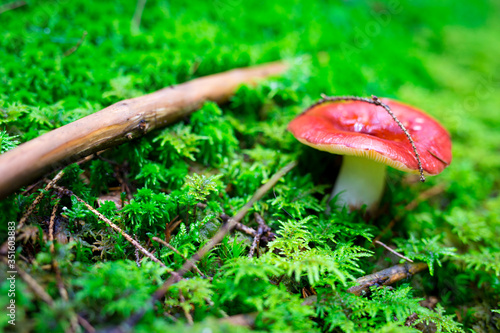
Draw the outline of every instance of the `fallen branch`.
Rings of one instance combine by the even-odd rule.
[[[296,161],[288,164],[271,177],[268,182],[259,188],[252,197],[236,214],[233,218],[227,217],[225,222],[211,240],[201,248],[198,252],[193,255],[191,259],[187,260],[180,269],[173,273],[164,283],[161,287],[157,289],[149,301],[146,307],[134,314],[125,322],[121,325],[106,331],[107,332],[119,333],[131,331],[136,324],[144,315],[147,309],[150,309],[154,303],[164,297],[170,287],[181,279],[186,272],[193,268],[194,265],[223,239],[228,232],[234,228],[236,224],[240,221],[253,206],[255,202],[261,199],[279,180],[282,177],[297,165]]]
[[[386,286],[394,283],[406,278],[408,278],[417,273],[428,268],[427,263],[414,263],[412,264],[396,265],[378,272],[359,278],[355,281],[359,284],[348,289],[347,292],[360,296],[369,291],[371,286]],[[314,305],[318,299],[316,295],[305,298],[301,305],[309,306]]]
[[[157,237],[154,237],[151,239],[167,247],[176,253],[180,256],[186,261],[188,261],[189,260],[174,247],[168,243]],[[199,269],[196,264],[193,263],[193,268],[201,277],[205,278],[205,276]]]
[[[389,285],[399,281],[403,279],[408,278],[417,273],[428,268],[428,265],[425,263],[419,262],[421,263],[406,264],[396,265],[378,272],[357,279],[356,281],[359,285],[349,288],[347,291],[356,295],[361,295],[365,292],[369,291],[369,287],[376,285]]]
[[[66,51],[63,55],[63,57],[66,57],[70,55],[76,51],[80,46],[83,42],[85,38],[87,35],[87,31],[84,31],[81,37],[75,45]]]
[[[131,29],[134,33],[139,31],[143,11],[146,4],[147,0],[138,0],[136,6],[136,7],[131,24]]]
[[[0,7],[0,14],[23,6],[27,5],[27,2],[25,1],[13,1],[15,2],[8,3],[1,6]]]
[[[254,214],[256,220],[258,224],[259,225],[253,240],[251,247],[249,251],[248,257],[251,258],[253,257],[255,251],[259,245],[260,241],[264,234],[272,235],[271,234],[272,231],[270,227],[266,225],[264,219],[257,213]]]
[[[254,83],[257,79],[279,74],[287,70],[287,65],[281,62],[275,62],[248,68],[237,69],[192,80],[178,85],[165,88],[150,94],[116,103],[100,111],[54,130],[21,145],[12,150],[0,155],[0,199],[4,198],[21,187],[29,184],[49,172],[100,150],[126,142],[141,136],[155,129],[169,125],[199,109],[205,101],[213,101],[219,103],[226,102],[239,85]]]

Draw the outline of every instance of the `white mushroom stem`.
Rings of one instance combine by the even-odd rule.
[[[339,193],[338,200],[335,202],[340,206],[348,205],[351,210],[358,209],[365,205],[367,206],[367,212],[374,211],[377,207],[383,193],[385,183],[386,171],[386,165],[372,161],[362,157],[350,156],[343,156],[343,162],[335,185],[332,194],[332,198]]]

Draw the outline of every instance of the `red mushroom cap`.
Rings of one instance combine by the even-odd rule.
[[[307,110],[296,118],[289,124],[288,129],[300,142],[317,149],[337,154],[358,156],[373,160],[403,171],[418,173],[418,163],[411,145],[404,132],[392,118],[382,107],[360,101],[344,101],[340,102],[326,102],[313,107]],[[392,111],[410,133],[419,154],[424,172],[429,175],[439,174],[452,160],[450,135],[437,121],[422,111],[408,105],[388,99],[380,99],[390,107]]]

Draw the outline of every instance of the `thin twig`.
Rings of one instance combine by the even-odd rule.
[[[136,259],[136,263],[137,267],[141,268],[141,259],[140,257],[138,248],[135,248],[134,254],[135,254]],[[134,237],[135,241],[138,241],[137,237],[135,234]]]
[[[348,289],[347,292],[360,296],[368,292],[372,286],[386,286],[392,284],[401,280],[409,278],[413,275],[428,268],[428,264],[420,262],[421,263],[404,264],[396,265],[378,272],[359,278],[355,281],[359,284]],[[316,295],[306,298],[301,304],[307,306],[315,304],[318,299]]]
[[[165,241],[168,242],[170,241],[172,237],[171,236],[172,233],[175,229],[182,221],[182,219],[178,220],[176,219],[180,216],[176,216],[176,217],[166,225],[165,232]]]
[[[256,318],[257,318],[258,314],[258,312],[253,312],[251,313],[234,315],[219,319],[220,322],[224,323],[228,323],[234,326],[242,326],[250,328],[254,327]]]
[[[420,181],[425,183],[425,178],[422,165],[419,154],[416,147],[414,142],[410,134],[406,128],[393,113],[388,105],[380,101],[380,99],[376,96],[372,95],[371,99],[355,96],[326,96],[325,94],[321,94],[322,98],[313,104],[303,112],[309,111],[313,107],[322,104],[326,102],[349,101],[359,101],[383,107],[386,111],[398,125],[407,137],[411,145],[415,155],[418,165],[420,176]]]
[[[50,251],[53,255],[54,251],[54,225],[56,214],[58,208],[59,202],[60,199],[58,198],[56,202],[54,204],[51,215],[49,225],[49,242],[51,242],[50,247]]]
[[[46,186],[43,191],[39,194],[22,217],[19,222],[17,228],[18,229],[20,229],[24,224],[29,216],[33,211],[34,209],[43,198],[45,194],[45,192],[49,191],[61,178],[64,174],[64,170],[61,170]]]
[[[257,233],[257,231],[256,230],[241,223],[237,222],[234,227],[237,230],[243,232],[248,235],[252,237],[256,237]]]
[[[96,331],[94,327],[85,319],[79,315],[77,315],[77,318],[79,323],[84,329],[86,333],[95,333]]]
[[[0,5],[0,14],[23,6],[27,5],[27,3],[28,2],[20,0],[22,1],[16,1],[2,5],[1,7]]]
[[[65,194],[69,196],[73,196],[76,200],[83,204],[94,214],[101,220],[105,222],[109,226],[124,237],[126,240],[138,249],[149,258],[155,262],[156,262],[162,266],[165,267],[163,263],[143,247],[129,235],[94,208],[82,199],[76,195],[72,191],[56,186],[54,187],[60,190]]]
[[[141,23],[142,15],[147,0],[138,0],[136,4],[136,8],[134,14],[131,24],[131,29],[134,31],[138,31]]]
[[[382,246],[386,249],[394,254],[399,257],[405,260],[413,263],[413,260],[410,259],[397,252],[385,244],[377,240],[373,243],[376,243]]]
[[[347,291],[354,294],[358,295],[362,295],[363,293],[368,291],[371,286],[378,285],[389,285],[406,278],[408,278],[417,273],[428,268],[428,265],[425,263],[419,262],[421,263],[404,264],[400,265],[396,265],[378,272],[357,279],[356,282],[360,285],[349,288]]]
[[[249,251],[248,257],[251,258],[253,257],[255,250],[259,244],[260,238],[264,231],[263,230],[262,226],[259,226],[257,232],[256,236],[255,236]]]
[[[183,259],[187,261],[189,260],[174,247],[168,243],[161,239],[157,237],[154,237],[151,239],[167,247],[176,253],[183,258]],[[205,276],[199,269],[196,264],[193,263],[193,267],[194,269],[200,276],[205,278]]]
[[[83,42],[85,38],[87,35],[87,31],[84,31],[81,37],[77,43],[77,44],[72,47],[66,51],[63,55],[63,57],[66,57],[72,54],[77,51],[80,46]]]
[[[254,213],[255,219],[256,221],[259,225],[255,236],[253,242],[249,251],[249,258],[252,258],[256,249],[258,246],[261,238],[264,233],[267,233],[271,231],[271,228],[266,225],[264,220],[258,213]]]
[[[184,307],[182,307],[184,313],[189,325],[193,325],[194,323],[193,319],[189,311]],[[181,303],[185,303],[185,299],[183,295],[181,290],[179,288],[179,301],[180,299]]]
[[[222,240],[229,231],[234,227],[236,223],[240,221],[253,206],[256,202],[262,198],[282,177],[296,166],[297,166],[297,162],[293,161],[280,170],[265,184],[258,189],[252,197],[236,214],[233,218],[229,218],[226,223],[223,224],[219,230],[208,243],[204,246],[189,260],[184,263],[182,267],[169,277],[160,288],[157,289],[151,298],[146,307],[134,314],[125,322],[121,325],[110,330],[110,332],[129,332],[135,325],[144,315],[147,309],[151,308],[156,301],[164,297],[170,286],[179,281],[185,273],[191,269],[193,265],[203,257]]]

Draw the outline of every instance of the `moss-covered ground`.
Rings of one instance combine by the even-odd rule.
[[[147,0],[139,22],[133,19],[137,1],[29,0],[18,8],[0,7],[0,142],[2,152],[118,101],[208,74],[283,59],[293,64],[290,72],[252,87],[242,86],[227,105],[207,103],[187,120],[110,150],[82,164],[69,166],[59,184],[75,193],[133,236],[167,266],[163,267],[137,254],[134,247],[73,198],[48,193],[17,235],[17,265],[31,276],[54,301],[47,305],[19,275],[16,281],[16,327],[8,323],[7,309],[0,316],[0,330],[56,332],[82,328],[74,323],[77,314],[97,330],[115,327],[144,309],[144,316],[132,329],[138,332],[233,332],[256,331],[281,332],[412,332],[417,331],[500,332],[500,42],[500,7],[498,1],[409,0],[363,1],[245,0],[187,1]],[[304,147],[285,130],[288,123],[323,93],[330,95],[388,96],[417,106],[441,121],[453,138],[453,163],[442,173],[421,184],[413,177],[391,169],[378,216],[365,220],[361,213],[334,208],[325,214],[328,199],[340,158]],[[300,162],[242,219],[245,225],[258,229],[254,213],[259,213],[278,236],[248,259],[252,239],[238,231],[231,233],[197,264],[204,277],[191,270],[153,307],[146,306],[153,291],[211,238],[222,223],[221,215],[233,216],[274,173],[294,159]],[[374,286],[365,296],[356,296],[346,291],[358,278],[404,261],[372,242],[377,238],[411,259],[428,263],[430,268],[389,287]],[[6,241],[7,221],[18,221],[41,190],[41,185],[21,191],[0,202],[1,242]],[[3,310],[10,301],[7,268],[1,264],[0,304]],[[56,242],[54,255],[49,248],[47,225],[56,202]],[[248,314],[248,325],[234,326],[240,314]],[[151,238],[166,239],[182,256]],[[97,203],[98,198],[128,203],[120,210],[113,202]],[[317,293],[317,300],[303,305],[304,298]]]

